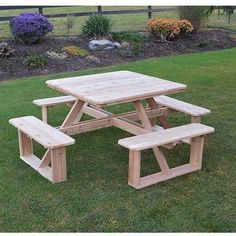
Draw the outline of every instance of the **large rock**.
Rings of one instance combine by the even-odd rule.
[[[14,55],[14,50],[6,43],[0,43],[0,58],[11,57],[9,56]]]
[[[107,50],[115,48],[119,48],[122,46],[119,43],[115,42],[114,43],[108,40],[93,40],[89,42],[89,48],[92,50]]]

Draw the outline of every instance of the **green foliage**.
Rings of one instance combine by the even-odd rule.
[[[67,46],[63,48],[63,52],[64,51],[68,54],[74,56],[80,56],[84,57],[88,55],[89,54],[87,50],[79,47],[73,46]]]
[[[198,47],[203,48],[209,48],[211,46],[211,42],[208,40],[201,42],[197,44]]]
[[[82,32],[84,36],[89,37],[107,37],[110,35],[112,28],[112,23],[110,17],[106,15],[102,14],[92,14],[94,15],[90,15],[88,19],[87,19],[85,23],[82,27]]]
[[[118,53],[118,55],[122,57],[127,58],[138,56],[141,53],[142,49],[141,51],[141,47],[140,43],[130,43],[128,47],[119,49],[117,53]]]
[[[234,11],[236,8],[235,6],[221,6],[220,8],[223,10],[222,15],[225,14],[228,18],[228,23],[230,23],[231,19],[232,14],[233,16]]]
[[[208,6],[180,6],[179,9],[179,15],[180,19],[185,19],[191,22],[193,26],[194,30],[192,31],[195,32],[195,33],[199,31],[201,27],[205,26],[205,25],[207,21],[208,17],[211,13],[212,12],[210,7]]]
[[[31,67],[35,67],[36,68],[46,66],[48,63],[46,57],[42,56],[44,55],[38,54],[33,54],[29,56],[28,56],[25,61],[25,64]]]
[[[113,32],[112,35],[113,40],[118,41],[137,42],[135,43],[138,43],[145,42],[147,39],[147,37],[139,33],[135,32]]]
[[[65,26],[67,30],[67,34],[69,34],[73,27],[75,22],[75,16],[74,18],[73,14],[68,14],[65,21]]]

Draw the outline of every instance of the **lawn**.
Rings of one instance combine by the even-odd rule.
[[[147,13],[143,13],[139,14],[134,14],[114,15],[110,15],[113,22],[113,31],[141,31],[145,30],[145,26],[147,19]],[[227,23],[227,19],[226,16],[220,16],[219,18],[216,11],[209,17],[208,26],[209,27],[223,28],[231,30],[236,31],[236,14],[232,15],[231,23]],[[97,12],[97,6],[74,6],[76,7],[50,8],[44,8],[44,14],[66,13],[85,12],[86,11]],[[50,19],[54,26],[54,31],[52,35],[67,35],[67,32],[65,24],[66,18],[54,18]],[[71,34],[76,35],[81,34],[81,28],[87,18],[88,17],[75,17],[75,21],[73,29],[71,30]],[[11,36],[8,21],[0,21],[0,38],[8,38]],[[137,9],[143,9],[146,7],[144,6],[103,6],[102,10],[114,10]],[[24,9],[22,10],[6,10],[0,11],[1,16],[12,16],[17,15],[21,12],[29,11],[33,12],[37,12],[37,9]],[[165,17],[170,18],[178,18],[178,11],[165,11],[167,12],[153,13],[153,16]],[[153,8],[164,8],[164,6],[153,6]]]
[[[1,83],[0,88],[1,109],[0,116],[0,148],[1,152],[0,161],[0,232],[9,231],[13,232],[20,231],[28,232],[47,231],[71,231],[107,232],[116,231],[124,232],[137,231],[141,232],[178,231],[236,231],[236,177],[236,148],[235,143],[236,135],[236,76],[236,48],[227,50],[169,57],[155,58],[126,64],[77,72],[30,78]],[[203,162],[203,170],[136,191],[127,185],[128,163],[128,151],[117,144],[118,139],[130,135],[116,128],[103,129],[75,136],[76,144],[68,148],[68,156],[67,163],[69,181],[53,185],[19,159],[17,133],[15,129],[8,124],[9,118],[27,115],[33,115],[40,118],[40,109],[31,103],[33,99],[57,95],[57,93],[47,87],[45,81],[49,79],[120,70],[122,69],[134,71],[186,84],[187,91],[173,96],[210,109],[212,113],[203,119],[204,123],[215,128],[216,132],[206,139]],[[165,151],[170,167],[187,161],[189,148],[185,145],[181,145],[170,151]],[[144,157],[142,161],[143,173],[155,171],[156,164],[152,152],[144,152]],[[58,107],[51,111],[50,122],[56,125],[61,122],[69,108],[63,107]],[[175,125],[186,123],[190,120],[182,115],[171,115],[170,121]],[[115,112],[121,111],[121,105],[109,108]],[[36,145],[36,150],[39,154],[43,154],[43,149]],[[131,109],[128,104],[125,109]]]

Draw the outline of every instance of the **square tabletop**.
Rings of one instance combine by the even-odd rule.
[[[158,95],[162,95],[166,94],[179,92],[186,89],[186,85],[141,74],[129,71],[115,71],[117,72],[112,72],[67,78],[62,79],[50,80],[46,81],[46,83],[49,87],[57,90],[63,93],[71,95],[77,98],[94,105],[107,105],[123,103],[140,100],[153,97]]]

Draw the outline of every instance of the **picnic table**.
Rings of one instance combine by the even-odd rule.
[[[114,126],[124,130],[136,136],[119,140],[119,144],[129,149],[129,184],[138,189],[168,179],[200,169],[203,147],[203,136],[214,131],[213,128],[200,124],[201,120],[201,116],[211,112],[207,109],[203,108],[168,97],[163,95],[181,92],[186,89],[186,85],[129,71],[118,71],[112,72],[68,78],[49,80],[45,82],[49,87],[58,91],[66,95],[66,96],[55,98],[41,99],[34,101],[35,104],[43,107],[43,121],[48,122],[47,112],[49,106],[66,103],[72,107],[58,130],[69,136],[102,128]],[[161,146],[169,149],[173,147],[181,141],[191,145],[190,163],[170,169],[162,151]],[[148,148],[152,148],[161,170],[161,172],[140,178],[140,165],[141,151]],[[172,128],[167,119],[167,115],[178,111],[184,112],[192,117],[191,124],[183,126]],[[108,112],[105,108],[112,105],[120,104],[124,105],[128,103],[133,103],[135,110],[130,112],[115,114]],[[84,113],[94,118],[94,119],[83,121],[81,119]],[[49,164],[50,155],[47,155],[47,160],[43,162]],[[156,125],[156,118],[160,120],[160,125]],[[55,182],[61,182],[58,178]],[[66,167],[62,167],[64,172]],[[65,172],[63,175],[65,181]]]

